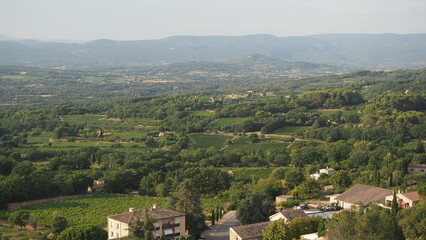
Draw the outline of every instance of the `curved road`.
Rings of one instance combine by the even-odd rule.
[[[205,231],[204,231],[202,235],[206,237],[206,240],[229,240],[229,228],[233,227],[234,226],[240,226],[239,222],[236,217],[236,211],[230,211],[224,215],[222,219],[218,221],[215,225],[211,226],[209,230]]]

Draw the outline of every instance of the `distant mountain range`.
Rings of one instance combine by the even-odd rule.
[[[289,62],[308,62],[318,64],[325,64],[354,69],[383,69],[416,68],[426,66],[426,34],[409,34],[405,35],[389,34],[327,34],[321,35],[294,37],[276,37],[271,35],[227,36],[207,36],[203,37],[189,36],[176,36],[158,40],[122,41],[117,41],[105,39],[97,40],[86,43],[69,43],[49,42],[34,40],[22,40],[0,36],[0,65],[17,65],[46,67],[69,66],[81,67],[100,66],[115,66],[120,67],[190,62],[222,62],[243,57],[254,53]]]

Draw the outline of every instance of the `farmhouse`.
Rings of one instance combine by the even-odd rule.
[[[171,210],[163,208],[158,208],[154,205],[151,209],[147,210],[149,215],[154,221],[154,227],[155,229],[153,233],[154,237],[157,238],[164,237],[165,240],[177,240],[182,237],[186,237],[185,230],[185,214]],[[129,212],[111,216],[107,216],[108,222],[108,239],[114,239],[126,237],[129,235],[129,226],[136,223],[137,220],[144,220],[145,216],[145,210],[136,210],[130,207]]]
[[[411,174],[421,174],[425,175],[426,173],[426,164],[408,164],[407,169],[408,169],[408,173]]]
[[[393,194],[393,191],[391,190],[375,187],[373,187],[361,184],[357,184],[340,195],[334,198],[334,200],[337,204],[339,206],[345,209],[349,209],[353,206],[360,203],[364,205],[368,205],[373,202],[375,202],[384,207],[385,201],[385,197]]]
[[[294,197],[289,195],[279,195],[281,196],[277,196],[276,199],[276,203],[278,203],[290,200],[294,200]]]
[[[259,223],[251,224],[246,225],[238,226],[230,228],[230,240],[261,240],[262,238],[262,231],[272,222],[263,222]]]
[[[105,188],[106,186],[105,181],[99,180],[94,180],[92,184],[92,186],[88,186],[88,191],[89,193],[92,192],[98,191]]]
[[[415,206],[419,201],[420,199],[420,195],[417,193],[419,192],[408,192],[404,193],[397,193],[396,196],[399,207],[403,208],[407,208]],[[393,200],[393,195],[391,195],[385,197],[385,206],[390,208]]]
[[[161,137],[163,137],[167,135],[167,134],[176,135],[176,132],[172,131],[162,131],[164,132],[159,132],[158,136]]]
[[[337,173],[338,172],[334,169],[332,168],[328,168],[328,167],[324,169],[320,169],[319,174],[318,172],[310,175],[311,178],[317,180],[318,180],[321,175],[321,174],[325,174],[330,175]]]

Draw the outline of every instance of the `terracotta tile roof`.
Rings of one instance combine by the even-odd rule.
[[[400,195],[402,195],[406,197],[412,201],[418,201],[420,200],[420,196],[417,191],[413,192],[409,192],[403,193]]]
[[[136,211],[132,212],[129,212],[115,215],[111,216],[108,216],[108,218],[121,222],[129,224],[133,219],[136,214]]]
[[[365,205],[367,205],[372,202],[377,202],[384,203],[384,201],[385,197],[393,194],[393,191],[391,190],[375,187],[359,184],[357,184],[351,188],[343,193],[339,196],[335,198],[336,200],[343,201],[345,202],[354,204],[360,202]]]
[[[243,239],[247,239],[251,238],[260,237],[262,236],[262,232],[266,227],[268,225],[272,222],[269,221],[268,222],[264,222],[252,224],[245,225],[233,227],[232,228],[238,236],[239,236]]]
[[[408,168],[426,168],[426,164],[408,164]]]
[[[155,220],[161,220],[161,219],[177,217],[181,216],[185,216],[185,214],[179,212],[164,208],[153,208],[149,210],[149,216]],[[129,224],[132,221],[138,216],[142,219],[144,218],[145,214],[144,215],[144,210],[136,210],[138,211],[129,212],[115,215],[111,216],[108,216],[108,218]]]
[[[287,220],[291,222],[292,221],[297,217],[308,218],[308,216],[303,210],[299,209],[295,209],[293,210],[282,210],[281,212]]]

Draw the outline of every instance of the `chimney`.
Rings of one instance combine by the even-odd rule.
[[[129,208],[129,212],[134,212],[135,209],[133,208]]]

